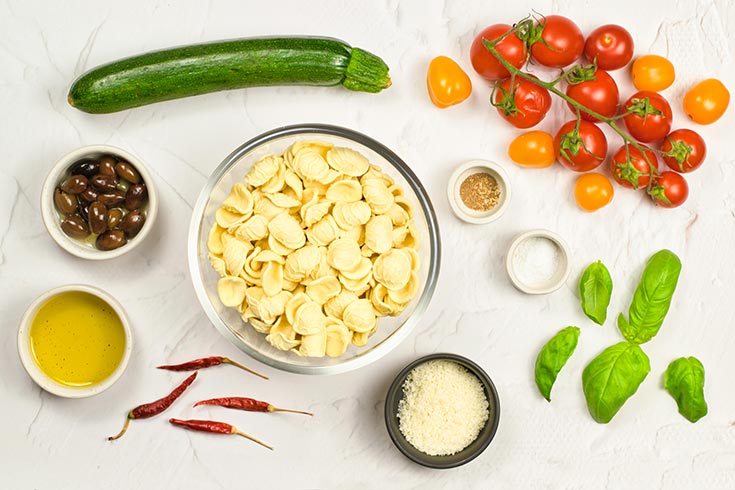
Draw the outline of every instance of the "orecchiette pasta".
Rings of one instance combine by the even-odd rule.
[[[361,259],[359,244],[354,240],[350,238],[341,238],[333,241],[328,247],[327,261],[330,266],[338,270],[351,270],[358,266]]]
[[[224,276],[218,282],[218,293],[220,300],[224,306],[231,307],[235,307],[239,305],[244,301],[247,288],[245,281],[242,278],[233,276]]]
[[[349,346],[352,339],[352,332],[342,323],[338,321],[335,321],[326,327],[326,343],[325,354],[331,357],[339,357],[344,354]]]
[[[253,165],[242,182],[236,183],[217,211],[207,241],[210,265],[220,278],[216,287],[222,305],[237,309],[242,320],[264,335],[273,347],[309,357],[341,357],[350,346],[365,346],[378,327],[379,317],[400,314],[419,290],[419,245],[413,222],[413,210],[402,188],[363,155],[354,150],[316,141],[299,141],[282,154],[264,156]]]

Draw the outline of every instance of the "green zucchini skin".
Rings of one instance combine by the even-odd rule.
[[[327,86],[341,85],[351,90],[376,93],[390,86],[388,67],[379,57],[335,39],[312,37],[276,37],[233,40],[186,46],[152,52],[119,60],[95,68],[80,76],[71,86],[68,97],[69,105],[88,113],[111,113],[158,102],[219,91],[259,86],[292,85]]]

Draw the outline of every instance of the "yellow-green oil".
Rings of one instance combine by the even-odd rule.
[[[82,387],[94,385],[107,379],[119,365],[125,351],[126,342],[124,328],[118,315],[110,305],[97,296],[82,291],[71,291],[61,293],[51,298],[42,305],[33,319],[30,331],[30,341],[33,358],[41,370],[49,377],[61,384],[72,387]]]

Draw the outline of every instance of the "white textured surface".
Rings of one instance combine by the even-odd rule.
[[[730,0],[585,1],[489,2],[481,0],[277,2],[28,2],[4,0],[0,2],[0,86],[2,167],[0,171],[0,312],[4,324],[0,355],[0,487],[8,489],[137,488],[354,488],[735,489],[735,391],[731,382],[735,367],[732,301],[735,278],[735,169],[732,150],[733,110],[719,123],[701,130],[710,148],[707,163],[690,177],[691,198],[681,209],[657,210],[641,196],[620,189],[612,206],[592,215],[579,212],[570,194],[575,176],[558,167],[536,173],[507,164],[504,150],[515,132],[487,107],[490,88],[474,76],[475,90],[468,103],[442,112],[429,104],[425,91],[425,69],[430,57],[447,53],[469,70],[468,47],[478,29],[495,21],[512,22],[532,10],[570,14],[586,32],[605,22],[622,23],[633,33],[639,54],[650,51],[670,56],[680,76],[669,91],[680,126],[688,126],[678,105],[689,82],[714,75],[734,89],[735,7]],[[163,417],[133,423],[125,439],[109,444],[104,437],[118,430],[128,408],[161,395],[185,376],[152,369],[159,363],[215,354],[244,358],[211,327],[200,310],[187,274],[185,242],[191,207],[209,172],[235,147],[261,131],[296,122],[323,122],[349,126],[381,140],[409,162],[431,193],[440,222],[444,249],[440,282],[427,317],[410,338],[379,363],[350,374],[313,378],[279,373],[244,359],[273,377],[268,383],[226,367],[202,373],[193,388]],[[172,45],[234,37],[296,33],[336,36],[381,55],[391,65],[394,87],[379,96],[316,88],[265,88],[216,94],[103,116],[88,116],[66,105],[68,83],[87,68],[126,55]],[[48,238],[39,215],[39,191],[47,168],[61,155],[79,145],[113,143],[140,155],[155,173],[162,203],[158,228],[141,248],[113,262],[91,263],[67,255]],[[463,468],[439,472],[418,467],[395,451],[383,426],[382,406],[387,385],[402,366],[419,355],[450,350],[479,362],[497,383],[503,409],[496,439],[482,456]],[[68,282],[86,282],[106,289],[126,305],[137,341],[128,371],[111,390],[91,400],[64,400],[41,392],[22,371],[15,350],[15,327],[24,309],[41,291]],[[600,328],[582,317],[575,284],[585,264],[600,258],[609,266],[616,285],[609,317],[626,308],[646,258],[661,247],[672,248],[685,263],[674,304],[659,336],[646,346],[653,372],[609,426],[595,424],[587,414],[580,384],[581,369],[599,350],[620,339],[612,321]],[[539,226],[559,232],[573,249],[574,270],[565,288],[544,297],[525,296],[511,287],[504,271],[504,251],[515,234]],[[504,161],[513,182],[515,196],[505,217],[489,226],[461,224],[449,211],[444,186],[455,165],[472,157]],[[683,419],[660,384],[665,365],[681,355],[697,355],[706,366],[709,415],[694,426]],[[532,368],[537,350],[555,331],[571,323],[583,328],[579,346],[554,388],[552,405],[543,401],[533,385]],[[314,419],[188,408],[195,399],[238,391],[280,404],[317,412]],[[168,428],[166,417],[202,415],[228,420],[276,446],[274,454],[242,439],[201,435]],[[560,108],[541,125],[549,131],[568,116]],[[621,93],[631,94],[631,85],[621,82]]]

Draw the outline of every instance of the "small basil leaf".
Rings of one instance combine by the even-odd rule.
[[[603,325],[607,316],[607,309],[611,298],[613,286],[612,279],[606,266],[599,261],[589,265],[584,272],[581,278],[579,287],[582,304],[582,308],[586,316],[599,325]]]
[[[618,325],[623,336],[632,343],[641,344],[651,340],[658,332],[669,309],[681,270],[681,263],[678,257],[672,252],[668,250],[660,250],[649,259],[635,293],[629,309],[628,321],[622,322],[619,317]]]
[[[650,363],[647,356],[638,345],[625,341],[609,347],[603,351],[587,365],[583,372],[582,380],[584,392],[589,411],[594,420],[600,423],[607,423],[611,420],[624,404],[637,390],[650,371]]]
[[[707,414],[708,408],[704,396],[704,368],[701,362],[693,357],[686,358],[682,357],[670,363],[666,371],[664,384],[665,388],[675,400],[678,406],[679,413],[691,422],[694,423]]]
[[[580,331],[579,327],[571,326],[561,330],[544,345],[537,357],[535,367],[535,379],[537,387],[546,400],[550,402],[550,393],[559,372],[576,349]]]

